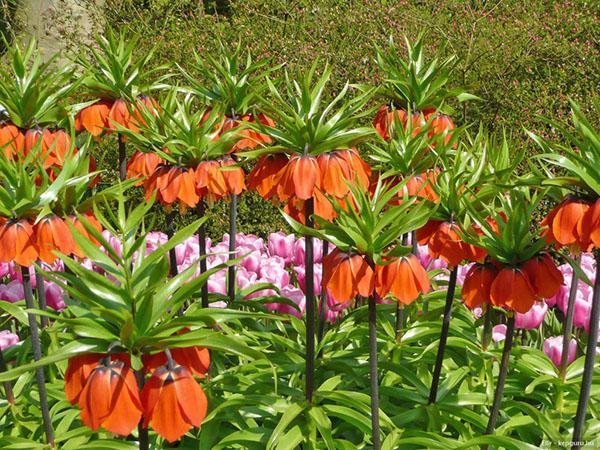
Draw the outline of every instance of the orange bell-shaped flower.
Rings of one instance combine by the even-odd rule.
[[[559,290],[564,281],[563,274],[556,266],[552,258],[547,254],[542,254],[527,261],[523,266],[523,271],[527,274],[535,293],[538,297],[546,299],[554,296]]]
[[[99,245],[99,242],[94,238],[92,234],[88,233],[83,224],[77,216],[69,216],[67,220],[72,224],[75,229],[89,240],[95,245]],[[85,218],[98,232],[102,232],[102,227],[100,223],[91,212],[88,212],[83,214]],[[73,253],[76,257],[83,258],[86,256],[83,252],[79,247],[76,242],[74,242]]]
[[[398,109],[392,110],[389,106],[385,106],[380,107],[373,121],[373,125],[378,134],[385,140],[389,140],[390,138],[389,130],[396,117],[396,119],[403,127],[407,125],[408,115],[406,111],[402,109]]]
[[[39,257],[44,263],[52,264],[58,257],[55,251],[59,251],[66,255],[72,254],[76,246],[69,228],[63,220],[57,216],[50,215],[43,218],[37,223],[35,228],[36,242],[39,253]]]
[[[100,100],[97,102],[80,110],[75,118],[75,130],[78,132],[85,130],[95,137],[100,136],[108,127],[108,118],[113,102],[109,100]]]
[[[317,160],[321,177],[321,187],[324,193],[335,197],[342,198],[348,194],[350,189],[348,183],[352,179],[352,174],[349,166],[347,162],[339,153],[334,151],[334,152],[318,155]]]
[[[146,199],[149,199],[154,191],[158,192],[156,198],[161,204],[170,205],[177,201],[181,202],[190,207],[195,207],[200,198],[196,191],[196,175],[193,169],[187,169],[178,167],[160,166],[144,183],[144,188],[146,195]]]
[[[15,262],[21,266],[28,267],[32,265],[37,259],[39,255],[33,227],[27,220],[22,219],[17,221],[10,220],[6,221],[0,225],[0,262]]]
[[[399,258],[387,265],[379,266],[376,268],[377,276],[377,292],[382,298],[391,293],[400,303],[407,305],[416,300],[421,293],[425,294],[429,292],[430,288],[430,282],[427,273],[415,255],[408,256]]]
[[[1,149],[9,160],[25,151],[24,150],[24,145],[25,139],[20,129],[11,123],[0,122],[0,151]]]
[[[138,186],[143,184],[144,180],[148,179],[157,169],[160,165],[166,163],[161,157],[154,153],[135,152],[132,156],[127,165],[127,179],[140,179],[136,184]]]
[[[144,386],[141,396],[144,412],[144,427],[150,424],[157,433],[168,441],[173,442],[178,440],[193,427],[199,427],[206,415],[208,404],[206,396],[200,385],[195,381],[188,369],[180,365],[174,367],[162,366],[156,369]]]
[[[529,311],[535,302],[536,298],[535,292],[528,277],[525,272],[518,268],[502,268],[492,283],[490,291],[490,299],[492,304],[496,306],[504,307],[523,314]]]
[[[579,236],[581,236],[581,240],[588,251],[591,247],[600,249],[600,199],[597,199],[585,212],[582,218],[579,222],[577,231]]]
[[[111,107],[107,118],[107,122],[108,128],[112,131],[116,131],[119,125],[126,128],[136,131],[139,129],[135,123],[135,119],[133,120],[126,101],[122,99],[118,99],[114,101]]]
[[[492,265],[477,264],[476,262],[469,270],[465,278],[462,288],[462,295],[465,305],[472,309],[482,305],[483,304],[490,304],[490,294],[492,284],[498,273],[498,270]]]
[[[72,405],[78,403],[80,395],[84,388],[91,373],[100,363],[100,360],[107,355],[97,353],[86,354],[78,355],[69,359],[65,375],[65,391],[67,399]]]
[[[294,196],[302,200],[307,200],[314,196],[315,189],[321,187],[321,175],[317,159],[313,156],[308,155],[304,156],[293,156],[281,171],[280,183],[278,187],[277,194],[281,201],[285,201]]]
[[[221,198],[228,194],[228,190],[227,183],[225,179],[224,173],[221,169],[221,164],[217,161],[202,161],[197,167],[195,172],[196,190],[200,197],[208,197],[209,199],[216,200]]]
[[[93,369],[79,397],[79,405],[81,409],[81,419],[83,423],[94,431],[102,427],[108,431],[123,436],[129,435],[141,419],[142,409],[138,387],[133,373],[127,364],[119,360],[103,361]]]
[[[208,373],[210,366],[210,354],[208,349],[198,346],[192,346],[194,347],[172,348],[171,352],[173,360],[189,370],[195,375],[202,378]],[[165,352],[161,352],[153,355],[143,355],[144,368],[149,371],[164,365],[169,361]]]
[[[548,242],[556,242],[562,246],[571,246],[578,250],[583,251],[587,250],[590,242],[585,242],[585,237],[590,235],[589,231],[582,228],[583,226],[582,221],[590,206],[587,202],[579,199],[567,198],[553,209],[542,221],[541,225],[547,228],[544,233]]]
[[[247,178],[248,188],[251,190],[255,190],[265,199],[269,199],[276,195],[282,170],[288,164],[288,159],[285,155],[279,154],[262,155],[258,160],[255,166],[249,173]]]
[[[325,274],[322,280],[323,289],[329,289],[333,297],[340,303],[346,302],[354,298],[358,295],[366,297],[372,294],[375,286],[375,274],[363,256],[357,254],[351,255],[336,249],[326,256],[323,261],[323,273]]]
[[[229,194],[240,195],[246,188],[244,172],[243,167],[236,166],[236,162],[232,157],[228,157],[218,160],[221,168],[220,171],[224,180],[226,189]]]
[[[364,190],[368,189],[370,184],[372,171],[370,166],[363,159],[359,154],[357,150],[352,148],[353,149],[341,150],[335,151],[339,156],[346,161],[350,170],[350,181]]]

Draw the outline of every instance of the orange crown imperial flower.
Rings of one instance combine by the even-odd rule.
[[[142,411],[138,387],[133,373],[128,365],[119,360],[110,360],[106,358],[92,370],[79,397],[79,404],[81,411],[81,418],[83,423],[94,431],[102,427],[110,432],[125,436],[131,433],[141,419]]]
[[[173,442],[179,439],[193,427],[199,427],[206,415],[208,404],[206,396],[200,385],[194,379],[188,369],[180,365],[173,365],[171,361],[168,365],[158,367],[144,386],[141,395],[144,413],[144,426],[146,427],[150,424],[157,433],[168,441]]]
[[[421,293],[427,294],[430,289],[430,283],[427,273],[415,255],[410,255],[396,259],[391,263],[376,268],[377,278],[377,292],[382,298],[391,293],[401,304],[407,305],[416,300]]]
[[[375,274],[364,257],[357,254],[348,254],[336,249],[324,258],[323,263],[323,268],[324,276],[322,282],[323,289],[329,289],[332,295],[338,302],[343,303],[348,301],[359,295],[366,297],[372,294],[375,284]]]
[[[462,291],[462,295],[465,305],[472,309],[490,303],[491,286],[498,274],[498,270],[494,265],[475,263],[468,271],[463,284]]]

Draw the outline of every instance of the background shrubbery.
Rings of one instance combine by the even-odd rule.
[[[499,132],[504,127],[510,131],[514,145],[535,148],[527,141],[523,128],[545,135],[552,132],[541,119],[540,114],[564,121],[568,110],[567,98],[571,97],[588,110],[592,93],[598,88],[599,38],[598,16],[600,8],[592,2],[499,1],[427,0],[420,1],[370,0],[246,0],[242,1],[154,0],[106,0],[106,22],[114,27],[143,35],[138,51],[142,55],[155,44],[159,47],[154,61],[156,65],[178,63],[189,68],[194,50],[201,53],[216,50],[219,40],[234,45],[240,40],[256,58],[271,57],[274,64],[284,63],[291,73],[307,68],[317,58],[334,66],[331,89],[336,90],[346,82],[378,84],[380,74],[374,61],[375,45],[385,46],[390,35],[403,48],[403,34],[414,40],[420,31],[427,31],[429,54],[443,47],[446,54],[455,53],[460,59],[451,84],[463,86],[483,99],[458,109],[453,117],[460,124],[482,122],[491,132]],[[240,203],[240,231],[263,234],[269,230],[283,227],[279,212],[254,195],[244,195]],[[218,205],[224,210],[208,225],[212,237],[221,236],[226,228],[226,205]],[[100,168],[115,168],[113,142],[106,142],[104,155],[99,155]]]

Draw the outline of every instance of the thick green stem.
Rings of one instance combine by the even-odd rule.
[[[200,272],[201,274],[207,272],[206,251],[206,229],[204,224],[202,224],[199,229],[198,233],[199,247],[199,260]],[[207,282],[203,284],[201,291],[201,301],[202,307],[209,307],[208,294],[208,279]],[[199,218],[204,217],[205,211],[205,204],[203,200],[200,200],[197,207],[197,214]]]
[[[596,357],[598,334],[598,328],[600,317],[600,249],[595,249],[596,271],[589,328],[582,382],[575,420],[573,435],[573,444],[572,449],[577,449],[581,448],[584,427],[590,393],[592,384],[594,368]]]
[[[444,311],[442,325],[436,362],[432,377],[432,383],[429,398],[429,404],[432,404],[436,402],[440,376],[443,362],[446,344],[449,331],[450,322],[456,284],[458,267],[456,266],[451,270]]]
[[[50,416],[48,401],[45,383],[44,367],[38,367],[35,371],[38,388],[41,412],[47,443],[53,448],[55,447],[54,432]],[[36,317],[33,313],[28,313],[28,318],[31,336],[31,340],[34,359],[37,363],[42,357],[42,352],[38,326]],[[21,269],[26,305],[28,309],[34,309],[35,307],[29,271],[28,267],[21,267]]]
[[[510,354],[512,346],[515,326],[515,317],[512,313],[507,322],[507,327],[503,350],[500,368],[491,411],[485,433],[488,435],[493,433],[498,417],[502,400],[503,392],[508,371]]]
[[[314,267],[313,240],[312,236],[305,235],[305,285],[306,307],[306,381],[305,394],[308,402],[312,403],[314,384],[315,348],[315,305],[314,282]],[[306,201],[305,207],[306,227],[313,227],[314,200],[311,198]]]
[[[235,259],[237,226],[237,195],[231,193],[230,200],[229,229],[229,261]],[[235,266],[231,265],[228,269],[228,293],[229,301],[233,302],[235,299],[236,273]]]
[[[562,350],[559,373],[560,378],[564,381],[565,380],[568,358],[568,350],[572,332],[574,316],[574,310],[575,300],[578,288],[579,279],[575,270],[573,270],[568,300],[566,317],[563,326],[563,331]],[[577,259],[577,263],[579,264],[581,260],[581,253]]]

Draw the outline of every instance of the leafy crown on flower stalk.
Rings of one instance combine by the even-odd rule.
[[[408,303],[416,298],[419,292],[429,291],[429,282],[426,273],[414,255],[410,254],[412,248],[401,245],[401,236],[423,226],[431,213],[431,204],[424,202],[416,203],[416,198],[406,198],[398,205],[389,204],[403,187],[402,182],[394,186],[384,185],[380,179],[372,193],[356,185],[350,185],[350,196],[341,204],[335,199],[331,203],[337,215],[333,221],[326,220],[316,215],[315,220],[318,225],[318,229],[307,228],[287,215],[286,219],[295,230],[326,240],[336,246],[336,250],[325,259],[324,266],[328,266],[323,283],[324,288],[330,288],[337,301],[342,302],[350,300],[357,295],[368,296],[372,294],[377,282],[377,291],[382,297],[392,292],[401,302]],[[396,286],[396,281],[402,279],[401,271],[411,280],[404,286]]]
[[[222,132],[221,111],[215,107],[209,111],[196,108],[193,96],[187,95],[182,98],[178,95],[176,89],[171,89],[156,110],[141,109],[140,130],[134,131],[121,126],[119,130],[142,152],[134,155],[128,166],[129,177],[136,178],[142,176],[147,198],[157,189],[159,202],[169,205],[175,201],[192,208],[205,196],[211,201],[229,194],[240,194],[245,188],[243,171],[228,154],[230,150],[240,137],[241,126]]]
[[[315,81],[316,70],[320,63],[316,61],[311,68],[299,81],[291,80],[287,71],[284,73],[283,92],[267,77],[267,82],[271,96],[267,99],[263,97],[261,101],[261,108],[276,122],[275,126],[255,124],[256,128],[268,135],[276,142],[267,149],[257,151],[256,154],[278,152],[290,155],[315,156],[335,150],[352,148],[372,135],[373,131],[368,127],[357,127],[355,122],[369,113],[364,108],[371,95],[371,91],[346,99],[350,86],[348,82],[331,102],[325,103],[323,97],[326,87],[331,75],[331,68],[326,65],[322,75]]]
[[[517,186],[497,196],[498,208],[486,206],[481,210],[472,207],[467,200],[463,200],[471,218],[477,225],[479,232],[470,230],[462,234],[462,238],[472,244],[484,249],[488,255],[486,264],[475,264],[466,276],[463,292],[467,305],[474,306],[483,301],[522,313],[529,311],[535,301],[555,295],[563,282],[562,275],[546,250],[547,242],[533,223],[534,214],[544,193],[526,186]]]
[[[85,47],[92,57],[90,60],[81,54],[75,61],[85,69],[83,80],[83,85],[89,95],[100,99],[111,100],[123,99],[131,102],[135,100],[141,95],[161,87],[165,77],[161,77],[156,81],[151,83],[146,81],[166,67],[161,66],[150,69],[150,62],[156,50],[155,46],[138,58],[134,58],[133,52],[138,46],[140,36],[134,35],[126,38],[125,33],[121,31],[117,36],[112,29],[108,28],[104,34],[96,36],[96,44]]]
[[[37,43],[35,39],[31,39],[24,51],[16,43],[8,53],[10,64],[7,68],[0,68],[0,105],[5,111],[0,113],[0,127],[2,127],[2,121],[7,120],[24,131],[37,126],[55,126],[67,119],[68,113],[66,98],[77,85],[72,81],[74,69],[72,65],[61,65],[61,67],[54,67],[56,55],[44,63],[36,50]],[[2,117],[4,113],[9,117]]]
[[[257,123],[249,125],[272,139],[273,144],[261,149],[239,153],[249,158],[260,157],[248,177],[249,188],[255,189],[266,199],[276,198],[285,203],[287,212],[303,221],[305,201],[313,198],[315,211],[323,217],[332,218],[335,214],[324,195],[329,195],[341,201],[349,194],[349,188],[346,181],[359,183],[365,190],[368,186],[371,172],[370,168],[362,159],[354,147],[374,134],[372,128],[357,126],[357,121],[369,112],[364,110],[370,91],[348,99],[348,83],[331,102],[327,103],[323,100],[324,91],[332,70],[326,66],[323,74],[315,82],[316,64],[298,81],[291,81],[286,71],[283,92],[269,79],[267,81],[272,99],[262,99],[261,109],[277,123],[273,126]]]
[[[77,131],[86,130],[94,136],[98,136],[107,130],[114,130],[118,125],[135,130],[139,126],[140,116],[139,109],[147,108],[152,109],[154,105],[153,100],[148,97],[149,93],[157,89],[167,87],[164,83],[168,75],[159,76],[155,81],[148,82],[167,67],[163,66],[150,68],[149,63],[155,52],[155,46],[138,59],[134,58],[133,52],[137,48],[140,37],[134,36],[126,39],[124,31],[117,36],[109,27],[104,36],[100,35],[96,38],[97,47],[89,44],[87,50],[93,58],[89,59],[80,54],[76,61],[84,70],[82,81],[86,94],[95,99],[76,106],[80,110],[76,117],[75,124]]]
[[[407,53],[406,59],[398,56],[397,49],[391,37],[388,50],[377,49],[377,63],[384,74],[384,78],[380,87],[378,93],[391,100],[396,107],[405,109],[412,108],[414,112],[432,109],[447,114],[453,112],[446,103],[447,99],[455,98],[460,101],[478,98],[467,93],[461,88],[447,88],[448,81],[456,61],[456,56],[453,55],[442,60],[438,57],[433,58],[429,63],[426,59],[424,49],[425,34],[421,33],[413,44],[408,38],[405,38]]]
[[[540,182],[545,186],[556,186],[569,193],[544,219],[543,224],[546,228],[545,234],[548,241],[555,242],[559,246],[568,246],[576,253],[600,247],[600,137],[597,130],[575,102],[571,101],[572,117],[574,130],[557,123],[551,123],[562,135],[564,144],[551,142],[529,131],[530,136],[542,148],[543,153],[538,156],[542,166],[542,172],[547,174],[553,170],[559,170],[562,174]],[[594,98],[594,110],[599,111],[599,100]]]
[[[190,85],[189,91],[211,106],[218,105],[223,112],[232,119],[254,112],[266,87],[264,79],[279,67],[267,67],[270,63],[270,59],[264,59],[254,62],[250,53],[248,51],[244,61],[241,43],[237,45],[234,51],[229,51],[220,41],[218,57],[213,57],[211,53],[206,52],[201,55],[195,52],[195,64],[192,69],[200,75],[199,79],[180,66],[181,71]]]

